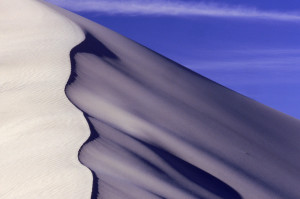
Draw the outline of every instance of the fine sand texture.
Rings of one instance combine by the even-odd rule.
[[[239,94],[189,70],[178,64],[102,26],[76,15],[53,6],[58,11],[79,25],[85,33],[85,40],[71,50],[72,74],[66,90],[67,95],[74,104],[85,113],[91,129],[91,137],[83,147],[79,155],[80,160],[94,172],[93,199],[153,199],[164,198],[175,199],[299,199],[300,169],[300,132],[300,121],[295,119]]]
[[[71,21],[38,1],[32,0],[1,0],[0,5],[0,199],[87,199],[91,197],[92,183],[92,173],[78,161],[78,152],[82,145],[88,138],[90,133],[88,124],[83,115],[66,97],[64,90],[71,71],[69,54],[71,49],[85,39],[84,35],[80,28]]]
[[[224,87],[104,27],[65,10],[44,2],[35,0],[2,0],[0,6],[0,198],[7,199],[195,199],[299,199],[300,169],[300,121],[261,104]]]

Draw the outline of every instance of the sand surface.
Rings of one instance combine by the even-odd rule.
[[[63,92],[71,71],[69,55],[70,50],[84,39],[84,34],[76,24],[35,0],[1,0],[0,7],[0,199],[77,199],[90,198],[92,185],[92,176],[89,170],[78,161],[78,151],[89,135],[88,124],[80,111],[72,105]]]
[[[91,127],[92,135],[88,143],[84,145],[79,156],[81,161],[95,172],[99,199],[146,198],[162,198],[179,199],[197,198],[214,199],[218,198],[229,199],[299,199],[300,169],[300,132],[300,121],[295,119],[221,86],[106,28],[74,14],[55,8],[80,26],[86,33],[86,39],[71,51],[73,78],[67,89],[67,94],[72,102],[85,113]],[[95,193],[93,198],[97,198]]]
[[[51,198],[136,199],[299,199],[300,169],[299,121],[228,89],[102,26],[57,7],[46,3],[40,4],[36,1],[4,0],[0,7],[0,58],[1,62],[0,73],[0,124],[0,198]],[[77,159],[78,151],[80,161],[93,172],[82,166]],[[84,111],[84,118],[79,110]]]

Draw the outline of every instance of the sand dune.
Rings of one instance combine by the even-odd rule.
[[[300,121],[295,119],[230,90],[102,26],[50,4],[29,0],[23,2],[6,0],[4,5],[9,9],[2,15],[15,23],[1,21],[0,28],[9,31],[0,38],[6,48],[1,46],[0,51],[1,60],[5,60],[0,75],[5,80],[0,92],[1,118],[5,125],[1,126],[0,153],[1,159],[0,198],[39,198],[146,199],[166,198],[173,199],[299,199],[300,167],[299,153]],[[24,16],[15,17],[16,4],[23,7]],[[64,87],[67,83],[65,93],[73,104],[84,113],[85,118],[71,105],[64,94]],[[78,150],[81,163],[88,167],[92,172],[79,165],[77,158]],[[13,38],[20,38],[11,44]],[[26,15],[29,21],[23,20]]]
[[[57,8],[58,11],[79,25],[86,34],[85,40],[71,51],[73,77],[70,81],[66,91],[71,101],[80,109],[85,112],[93,132],[89,143],[83,146],[80,156],[81,161],[95,172],[98,178],[98,198],[206,198],[255,199],[259,198],[270,199],[296,199],[300,197],[300,193],[297,188],[300,181],[299,140],[300,122],[295,119],[221,86],[114,32],[76,15]]]
[[[78,151],[89,135],[88,125],[81,112],[72,105],[65,95],[64,90],[71,71],[69,56],[70,50],[84,39],[84,34],[77,25],[37,1],[29,0],[2,0],[0,4],[0,138],[0,199],[7,199],[74,199],[91,198],[92,176],[89,170],[78,161]]]

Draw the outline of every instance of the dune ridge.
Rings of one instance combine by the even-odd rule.
[[[67,98],[64,92],[71,70],[69,55],[70,50],[84,39],[84,34],[76,24],[59,14],[54,10],[35,0],[2,0],[0,6],[0,125],[0,199],[14,199],[18,198],[29,199],[82,199],[91,197],[92,181],[92,176],[89,170],[78,161],[78,151],[89,135],[89,128],[87,122],[82,114]]]
[[[0,114],[0,198],[10,199],[21,198],[123,199],[258,199],[300,199],[298,187],[300,180],[299,139],[300,121],[257,102],[222,86],[102,26],[63,9],[42,1],[34,0],[3,0],[0,6],[0,63]]]
[[[84,41],[71,50],[72,76],[66,91],[67,96],[85,115],[90,124],[93,137],[83,147],[79,157],[83,164],[90,168],[96,176],[98,192],[94,198],[172,198],[176,199],[187,198],[199,198],[212,199],[216,198],[245,199],[298,199],[300,194],[297,188],[300,181],[299,138],[300,124],[298,120],[261,104],[222,86],[100,25],[57,7],[52,7],[82,28],[86,36]]]

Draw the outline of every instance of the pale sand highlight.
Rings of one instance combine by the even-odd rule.
[[[7,199],[21,198],[26,199],[90,199],[92,186],[92,176],[90,171],[78,161],[78,152],[81,146],[89,136],[89,130],[88,125],[81,112],[70,103],[64,92],[65,86],[70,74],[70,60],[69,56],[70,50],[84,39],[84,35],[80,28],[71,21],[55,12],[55,11],[35,0],[2,0],[0,4],[0,120],[0,198]]]

